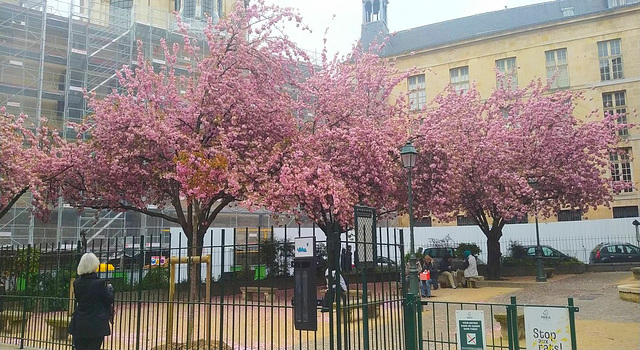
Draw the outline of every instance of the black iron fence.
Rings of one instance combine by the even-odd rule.
[[[506,349],[513,350],[533,348],[538,349],[560,349],[564,347],[555,343],[556,338],[547,343],[543,341],[532,340],[538,344],[528,344],[524,341],[527,339],[525,321],[524,308],[529,307],[543,308],[547,310],[566,310],[569,326],[565,329],[553,330],[559,334],[567,337],[561,341],[565,344],[570,344],[572,349],[577,349],[577,339],[575,323],[575,313],[579,311],[578,307],[574,306],[573,298],[568,298],[567,305],[557,305],[551,306],[518,304],[515,297],[511,297],[511,303],[507,304],[491,303],[451,302],[422,302],[421,309],[422,315],[419,327],[421,340],[420,349],[434,350],[439,349],[457,349],[459,340],[456,313],[463,311],[483,311],[484,330],[481,330],[485,349],[502,350]],[[482,348],[482,346],[478,347],[469,346],[468,349]],[[467,344],[463,338],[461,344]]]
[[[293,310],[294,284],[292,262],[294,237],[316,236],[316,269],[318,299],[326,293],[327,242],[325,234],[317,229],[285,228],[247,228],[230,230],[210,230],[196,254],[190,254],[183,234],[173,231],[170,240],[155,236],[120,239],[27,246],[5,246],[0,249],[0,274],[5,286],[4,310],[0,315],[0,343],[47,349],[71,349],[71,340],[67,333],[68,324],[74,309],[73,288],[77,263],[85,251],[95,253],[102,263],[98,273],[101,278],[110,280],[115,290],[115,317],[111,335],[105,339],[105,349],[288,349],[373,349],[404,348],[403,302],[404,244],[401,232],[385,228],[376,230],[374,241],[356,242],[350,234],[341,234],[333,254],[339,254],[348,286],[348,291],[324,312],[318,302],[316,331],[295,330]],[[369,245],[375,245],[376,259],[365,264],[357,262],[357,249],[365,249]],[[349,259],[339,252],[350,245],[354,251]],[[157,243],[171,241],[170,245]]]

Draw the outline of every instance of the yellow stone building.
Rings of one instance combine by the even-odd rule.
[[[578,117],[596,109],[603,113],[614,111],[626,114],[627,122],[640,124],[635,112],[640,105],[640,5],[637,0],[557,0],[548,2],[475,15],[401,31],[390,37],[382,55],[396,58],[398,67],[404,71],[416,66],[421,72],[409,78],[401,88],[408,92],[412,108],[420,108],[450,84],[461,90],[467,89],[475,82],[482,96],[488,96],[500,81],[496,81],[494,69],[499,69],[522,86],[535,79],[551,77],[558,72],[553,88],[577,90],[584,93],[585,99],[578,104],[575,112]],[[611,160],[616,170],[609,174],[619,180],[632,182],[637,189],[614,196],[611,208],[601,208],[584,213],[563,211],[549,221],[587,220],[626,217],[638,217],[640,166],[640,147],[638,130],[621,131],[627,141],[619,146],[627,151],[628,157],[614,156]],[[388,0],[363,0],[362,42],[368,46],[380,33],[387,34]],[[456,224],[464,225],[470,222],[461,216]],[[430,220],[422,224],[430,225]]]

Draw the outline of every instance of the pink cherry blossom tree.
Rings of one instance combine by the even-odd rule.
[[[362,51],[361,47],[354,47],[353,52],[345,57],[328,58],[324,51],[320,65],[309,76],[298,93],[299,115],[297,132],[286,154],[280,174],[280,182],[271,191],[274,195],[270,197],[267,207],[275,211],[292,213],[310,218],[327,234],[344,232],[353,226],[354,205],[361,204],[384,210],[395,210],[398,202],[398,180],[404,178],[399,158],[399,148],[406,142],[408,121],[405,96],[392,94],[398,83],[405,80],[408,73],[398,73],[392,61]]]
[[[65,167],[59,165],[58,161],[64,142],[58,135],[56,131],[46,126],[46,119],[40,119],[41,126],[32,125],[28,123],[29,117],[23,114],[18,117],[7,113],[3,106],[0,110],[0,219],[4,216],[18,201],[27,192],[31,192],[32,209],[38,218],[46,220],[50,211],[51,199],[57,198],[57,192],[52,184],[55,180],[64,173]]]
[[[77,166],[63,184],[65,199],[74,206],[137,212],[178,224],[186,235],[189,256],[201,255],[204,234],[223,208],[233,202],[248,206],[256,205],[281,165],[283,152],[293,140],[295,129],[293,95],[289,92],[299,80],[297,76],[302,54],[290,40],[274,33],[282,22],[291,21],[299,22],[300,18],[294,11],[254,2],[245,8],[239,1],[235,11],[214,25],[210,22],[204,32],[207,56],[199,56],[195,40],[184,31],[184,44],[169,47],[163,42],[167,64],[157,71],[140,53],[135,67],[126,67],[117,74],[122,88],[103,99],[90,98],[90,105],[94,111],[77,130],[89,139],[79,146]],[[191,300],[198,298],[199,265],[191,264]]]
[[[621,141],[617,131],[630,126],[616,123],[617,116],[594,111],[585,116],[577,116],[576,106],[582,97],[579,93],[568,91],[550,91],[549,85],[534,80],[525,88],[497,89],[484,101],[475,87],[462,94],[449,87],[433,101],[433,109],[427,113],[417,133],[420,156],[416,170],[415,193],[417,212],[431,214],[443,220],[453,220],[458,215],[465,215],[473,220],[487,237],[488,259],[488,279],[500,278],[500,237],[507,221],[516,218],[525,218],[527,214],[548,217],[565,208],[585,210],[610,203],[614,192],[626,187],[629,183],[612,182],[609,174],[609,158]],[[533,178],[539,187],[535,190],[528,183]]]

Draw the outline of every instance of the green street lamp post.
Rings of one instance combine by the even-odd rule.
[[[538,220],[537,203],[537,196],[538,182],[536,178],[529,178],[528,181],[529,186],[533,189],[535,193],[534,202],[535,219],[536,237],[536,282],[547,282],[546,275],[543,268],[542,253],[542,249],[540,245],[539,228]]]
[[[410,266],[409,270],[410,286],[410,292],[415,296],[419,296],[418,283],[418,278],[417,261],[415,253],[414,226],[413,209],[412,186],[412,170],[415,165],[417,156],[417,151],[409,140],[401,149],[401,157],[403,165],[408,171],[408,208],[410,232],[410,256],[409,260]]]
[[[412,169],[415,165],[417,156],[417,151],[409,140],[402,148],[400,153],[403,165],[408,171],[408,208],[410,231],[410,238],[409,279],[410,285],[409,292],[405,298],[405,342],[407,350],[417,350],[419,347],[418,328],[417,324],[421,324],[421,319],[416,322],[416,318],[421,318],[421,313],[420,296],[418,288],[418,277],[417,260],[415,254],[414,225],[413,216],[412,181]]]

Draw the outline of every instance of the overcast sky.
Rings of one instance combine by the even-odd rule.
[[[329,28],[327,44],[330,54],[337,51],[343,54],[349,52],[352,44],[359,39],[362,16],[362,0],[267,0],[272,3],[298,8],[306,24],[314,31],[310,34],[301,35],[299,31],[290,31],[289,35],[304,49],[320,52],[322,48],[325,29]],[[506,6],[510,8],[548,1],[549,0],[447,0],[443,1],[431,0],[389,0],[388,9],[388,27],[391,32],[397,31],[485,12],[493,11],[502,9]]]

